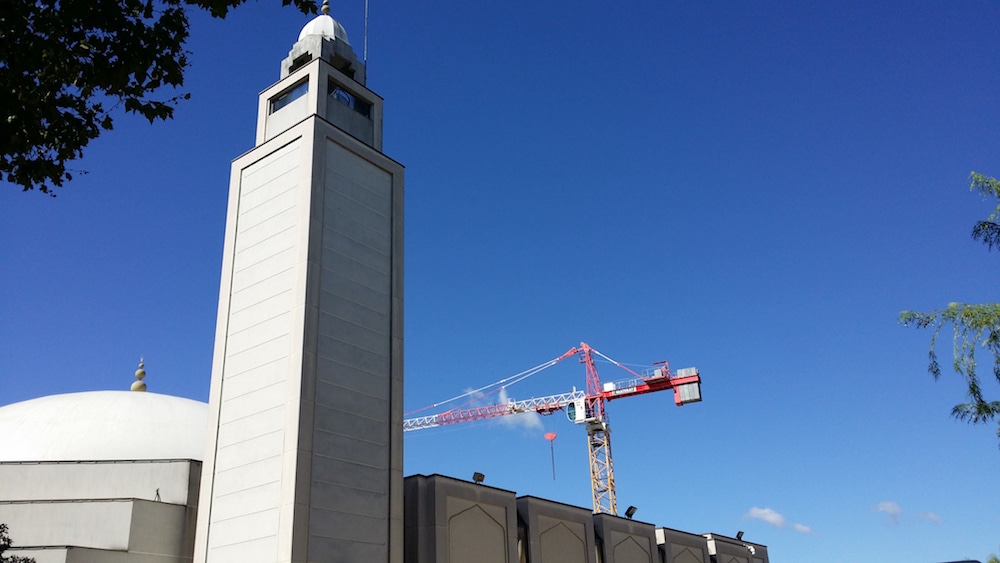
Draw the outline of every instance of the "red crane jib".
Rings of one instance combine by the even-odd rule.
[[[701,380],[699,375],[693,375],[691,376],[681,377],[655,376],[650,378],[635,380],[636,385],[605,390],[600,393],[600,397],[607,401],[620,398],[629,397],[676,388],[686,384],[697,383]],[[675,402],[678,406],[682,405],[679,394],[675,392]]]

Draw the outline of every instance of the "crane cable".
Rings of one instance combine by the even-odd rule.
[[[461,406],[475,400],[479,400],[483,396],[487,396],[496,393],[508,383],[512,385],[524,380],[554,365],[566,357],[562,356],[553,359],[503,379],[445,400],[404,414],[405,418],[420,412],[439,407],[448,403],[468,397],[474,397]],[[499,387],[496,389],[487,393],[483,392],[494,387]]]
[[[593,348],[590,350],[595,354],[603,358],[609,362],[626,371],[638,377],[644,377],[634,371],[623,364],[616,361],[604,354]]]

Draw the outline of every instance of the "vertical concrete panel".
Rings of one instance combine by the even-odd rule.
[[[183,506],[142,500],[133,500],[132,517],[128,552],[164,556],[189,557],[191,553],[182,551],[186,542],[185,518],[187,509]]]
[[[393,210],[393,189],[392,174],[328,137],[323,148],[324,182],[317,346],[310,525],[310,558],[321,559],[336,545],[341,551],[352,542],[359,545],[348,551],[364,550],[367,560],[385,560],[388,556],[389,485],[392,353],[390,340],[392,334]]]
[[[211,560],[276,561],[278,509],[281,503],[282,455],[286,430],[286,383],[289,373],[290,349],[296,317],[293,295],[298,278],[296,270],[300,233],[298,206],[301,177],[301,139],[296,139],[250,162],[240,171],[238,201],[235,213],[235,234],[231,257],[227,260],[229,284],[222,373],[215,455],[213,461],[212,492],[207,549]]]
[[[662,527],[655,529],[657,545],[665,563],[709,563],[708,546],[706,538],[700,535]]]
[[[588,560],[586,548],[587,544],[583,528],[577,523],[569,523],[561,521],[553,521],[544,517],[539,519],[539,523],[543,526],[550,526],[540,531],[539,538],[541,557],[540,563],[584,563]]]
[[[454,563],[474,561],[478,563],[508,563],[510,555],[507,548],[507,531],[504,522],[499,521],[482,506],[477,504],[451,515],[448,521],[448,561]]]
[[[753,556],[753,563],[769,563],[769,557],[767,547],[763,545],[757,544],[750,544],[755,548],[755,552]]]
[[[594,563],[596,559],[596,547],[593,515],[590,510],[529,496],[517,498],[517,511],[520,519],[525,525],[525,543],[524,550],[528,561],[532,563]]]
[[[665,563],[708,563],[708,543],[704,536],[667,528],[656,528],[656,543]]]
[[[517,559],[517,502],[512,492],[436,475],[429,476],[415,475],[406,478],[405,521],[405,559],[407,563],[446,563],[485,562],[514,563]]]
[[[596,534],[600,541],[602,555],[601,560],[605,563],[656,563],[660,558],[654,525],[627,519],[607,514],[595,514],[593,517]]]
[[[668,562],[669,563],[706,563],[701,552],[695,550],[689,547],[683,546],[674,546],[671,548],[672,554]]]
[[[653,563],[652,555],[647,542],[644,546],[634,537],[630,535],[620,534],[614,534],[614,540],[617,540],[612,547],[613,556],[616,563]]]
[[[125,500],[96,500],[79,502],[36,502],[0,504],[0,522],[7,523],[11,530],[18,530],[17,544],[28,546],[70,545],[120,551],[128,550],[131,529],[133,502]],[[184,508],[173,505],[180,510]]]

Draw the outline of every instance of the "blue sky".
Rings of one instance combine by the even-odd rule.
[[[925,371],[929,334],[898,325],[898,311],[996,300],[1000,257],[968,238],[972,225],[991,208],[966,188],[970,170],[1000,176],[1000,34],[997,2],[631,2],[381,3],[371,4],[368,86],[385,98],[385,152],[406,166],[406,410],[414,410],[536,365],[583,341],[621,362],[699,367],[705,401],[681,408],[657,394],[609,404],[619,504],[639,506],[638,519],[687,531],[735,534],[768,546],[773,561],[936,561],[977,558],[1000,550],[1000,452],[994,426],[971,427],[949,418],[950,407],[964,398],[963,383],[951,372],[935,383]],[[139,355],[145,355],[150,390],[206,400],[210,374],[230,160],[253,147],[257,93],[278,80],[279,66],[308,17],[264,0],[240,8],[222,23],[198,16],[192,28],[193,65],[185,89],[193,94],[170,122],[152,126],[137,117],[119,116],[115,131],[92,143],[78,167],[88,171],[53,198],[0,189],[0,404],[56,393],[129,387]],[[487,484],[582,506],[590,505],[585,432],[560,416],[459,426],[406,435],[405,473],[487,474]],[[584,386],[584,369],[572,359],[508,391],[516,399]],[[359,53],[363,44],[363,0],[340,0],[332,8]],[[554,481],[546,431],[556,431]],[[599,365],[606,381],[623,375]]]

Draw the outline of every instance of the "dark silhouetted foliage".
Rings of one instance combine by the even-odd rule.
[[[188,38],[190,11],[203,9],[219,19],[246,0],[5,0],[0,9],[0,179],[22,188],[52,194],[54,188],[73,178],[68,163],[81,157],[88,143],[113,127],[115,110],[138,114],[152,122],[172,118],[175,103],[190,96],[180,90],[189,61],[185,45]],[[315,0],[281,0],[284,5],[292,4],[305,13],[316,12]]]
[[[8,534],[8,528],[6,524],[0,523],[0,563],[34,563],[36,559],[16,556],[5,556],[4,553],[11,548],[13,544]]]

